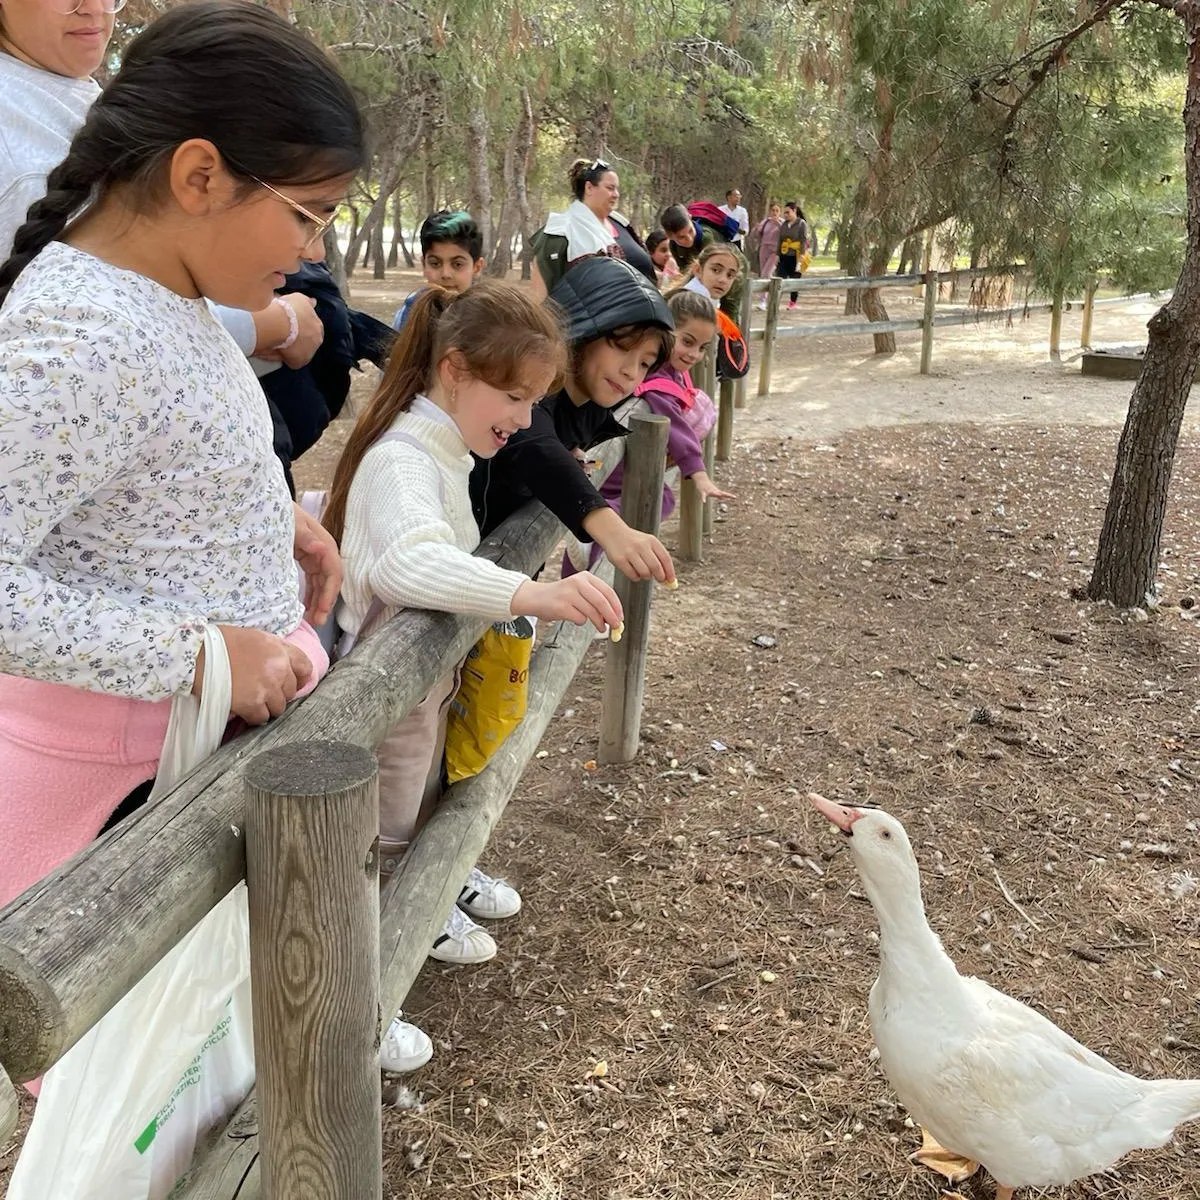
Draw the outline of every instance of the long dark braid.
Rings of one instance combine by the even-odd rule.
[[[0,305],[24,268],[93,199],[100,200],[113,185],[130,185],[133,202],[148,208],[155,202],[160,171],[179,145],[192,138],[208,139],[219,149],[230,172],[280,185],[310,185],[359,170],[366,157],[363,124],[355,98],[331,59],[289,23],[263,8],[236,0],[203,0],[169,10],[131,43],[116,76],[95,103],[62,163],[48,175],[46,196],[31,206],[14,238],[11,256],[0,268]]]
[[[47,193],[29,208],[25,223],[19,227],[14,237],[10,257],[0,268],[0,306],[22,271],[42,249],[61,234],[74,214],[82,208],[97,185],[102,185],[105,164],[93,164],[88,150],[90,145],[86,123],[76,137],[67,158],[54,169],[47,178]]]

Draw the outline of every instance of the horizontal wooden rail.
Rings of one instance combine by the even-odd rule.
[[[487,624],[485,619],[406,611],[368,638],[332,671],[310,698],[261,730],[235,740],[208,759],[172,793],[135,814],[12,902],[0,915],[0,1061],[14,1080],[27,1081],[49,1068],[244,876],[244,767],[249,757],[287,742],[337,739],[373,749],[391,724],[418,704],[447,662],[463,658]],[[513,516],[480,547],[481,555],[529,575],[542,564],[562,534],[562,525],[540,505],[529,505]]]
[[[926,278],[921,274],[891,275],[884,274],[877,276],[808,276],[785,280],[787,291],[820,290],[854,290],[920,286]],[[1022,264],[1004,266],[949,269],[933,273],[939,283],[966,278],[1022,274],[1026,269]],[[755,294],[767,291],[770,279],[759,278],[751,281],[750,290]]]
[[[783,326],[777,327],[776,338],[797,337],[856,335],[909,331],[922,328],[923,322],[919,319],[903,319],[883,322],[839,322],[814,325]],[[749,341],[762,341],[765,337],[765,330],[760,329],[751,331]]]
[[[560,623],[539,630],[539,646],[531,662],[527,716],[495,754],[481,774],[450,787],[382,893],[380,924],[380,1000],[385,1023],[403,1005],[470,867],[477,861],[593,640],[594,628]],[[178,1193],[178,1200],[261,1200],[261,1187],[256,1097],[250,1096],[211,1151],[197,1163]],[[596,572],[607,581],[612,580],[612,567],[602,560]]]

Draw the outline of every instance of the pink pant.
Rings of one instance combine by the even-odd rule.
[[[155,776],[170,713],[171,701],[149,702],[0,674],[0,848],[0,907],[11,900],[94,840],[115,808],[131,790]],[[311,628],[304,622],[285,639],[301,648],[314,664],[314,674],[300,695],[307,694],[328,669],[328,658]]]
[[[390,875],[396,870],[400,858],[413,838],[421,822],[441,796],[447,720],[450,702],[457,691],[460,673],[457,667],[436,682],[422,702],[388,732],[378,748],[380,821],[380,875]]]

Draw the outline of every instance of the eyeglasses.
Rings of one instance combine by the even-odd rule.
[[[52,8],[61,15],[73,15],[81,9],[86,0],[53,0]],[[115,13],[121,11],[125,6],[128,0],[101,0],[102,10],[106,13]]]
[[[589,173],[599,170],[603,171],[607,171],[611,170],[610,164],[601,159],[598,158],[593,161],[588,169]]]
[[[315,226],[314,232],[304,245],[304,250],[308,250],[314,243],[323,238],[325,233],[334,223],[336,214],[327,218],[320,218],[292,198],[284,194],[269,184],[250,174],[252,180],[284,202],[295,211]]]

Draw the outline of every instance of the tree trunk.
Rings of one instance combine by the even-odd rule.
[[[381,164],[379,191],[362,223],[354,233],[346,250],[347,272],[351,274],[365,243],[367,243],[367,253],[370,252],[370,242],[378,225],[380,229],[380,239],[382,243],[382,224],[391,196],[399,185],[400,157],[397,147],[391,146]],[[364,268],[368,258],[365,253],[360,260]]]
[[[496,254],[487,269],[489,274],[504,278],[513,264],[513,240],[515,233],[519,230],[524,248],[531,233],[532,215],[527,188],[527,176],[537,132],[529,90],[523,87],[520,93],[521,113],[512,137],[506,149],[504,164],[504,178],[506,193]],[[529,278],[523,265],[522,278]]]
[[[387,268],[396,268],[399,264],[399,249],[402,238],[402,191],[398,188],[392,198],[392,218],[393,224],[392,237],[387,259]]]
[[[387,253],[385,247],[383,214],[377,222],[370,241],[370,252],[374,260],[373,277],[377,280],[383,280],[386,276]]]
[[[887,322],[889,317],[879,288],[863,288],[862,293],[862,310],[871,322]],[[881,276],[885,274],[892,247],[884,245],[876,248],[872,253],[868,273],[872,276]],[[873,334],[875,351],[877,355],[894,353],[896,348],[895,334],[891,332]]]
[[[346,262],[343,256],[335,227],[331,226],[326,232],[324,237],[325,261],[344,299],[349,301],[350,293],[346,269]]]
[[[489,165],[489,135],[485,96],[482,90],[477,90],[473,97],[467,124],[467,150],[469,202],[470,211],[479,223],[483,247],[490,248],[493,244],[491,221],[492,198]]]
[[[1183,110],[1187,197],[1187,234],[1183,264],[1172,298],[1150,319],[1147,349],[1121,437],[1102,530],[1087,594],[1090,599],[1108,601],[1120,608],[1143,606],[1153,599],[1170,481],[1184,409],[1200,357],[1200,11],[1191,5],[1180,13],[1185,25],[1188,54],[1187,92]]]
[[[424,212],[422,219],[438,210],[436,180],[437,182],[436,169],[437,165],[434,161],[434,141],[432,137],[426,137],[424,146],[423,169]]]

